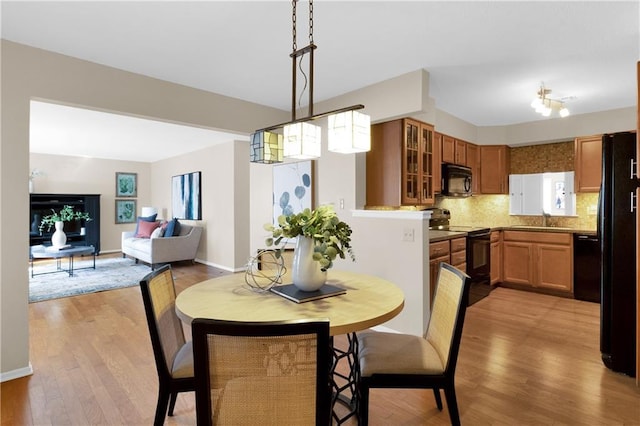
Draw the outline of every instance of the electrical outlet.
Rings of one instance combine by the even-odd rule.
[[[340,208],[340,209],[344,209],[344,198],[340,198],[339,202]]]
[[[403,231],[402,241],[409,242],[413,242],[414,240],[414,229],[412,228],[405,228]]]

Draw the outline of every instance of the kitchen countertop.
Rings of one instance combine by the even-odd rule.
[[[595,235],[597,234],[596,230],[589,230],[569,228],[548,226],[550,227],[534,226],[515,225],[513,226],[491,227],[491,231],[514,231],[537,232],[545,232],[568,233],[574,234]],[[436,230],[429,230],[429,241],[434,242],[443,241],[466,236],[467,232]]]
[[[452,239],[460,237],[466,237],[467,232],[452,231],[438,230],[429,230],[429,242],[435,242],[442,241]]]

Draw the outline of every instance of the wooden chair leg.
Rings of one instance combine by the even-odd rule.
[[[441,396],[439,388],[434,388],[433,390],[436,403],[437,407],[441,412],[443,408]]]
[[[169,392],[161,387],[158,394],[158,400],[157,405],[154,422],[154,426],[163,426],[167,410],[167,407],[169,400],[170,395]]]
[[[445,396],[447,402],[450,419],[452,426],[459,426],[460,422],[459,413],[457,405],[457,401],[455,392],[455,388],[451,385],[444,388]]]
[[[174,408],[176,403],[178,392],[172,392],[170,398],[168,413],[169,416],[173,416]]]

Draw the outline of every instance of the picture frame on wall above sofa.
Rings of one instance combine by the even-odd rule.
[[[172,214],[174,218],[192,220],[202,220],[201,195],[201,171],[172,176]]]
[[[135,223],[137,219],[136,213],[137,211],[136,204],[136,200],[115,200],[115,224]]]
[[[137,173],[116,172],[116,197],[137,197]]]

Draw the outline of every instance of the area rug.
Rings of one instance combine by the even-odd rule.
[[[29,302],[36,302],[70,296],[134,286],[139,284],[140,280],[151,271],[149,266],[141,263],[136,265],[133,259],[125,258],[96,258],[96,269],[80,269],[92,265],[91,258],[84,257],[80,259],[74,259],[74,275],[70,278],[67,272],[58,272],[31,277],[31,268],[29,268]],[[41,264],[34,262],[35,274],[55,270],[55,261],[48,264]],[[67,259],[62,259],[62,267],[67,269]]]

